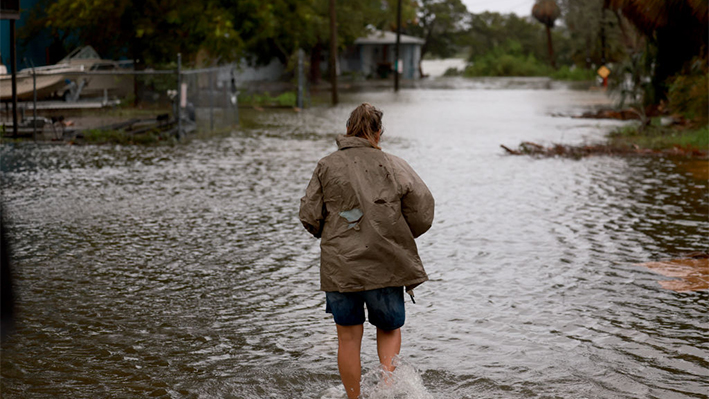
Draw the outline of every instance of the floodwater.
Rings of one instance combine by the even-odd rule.
[[[499,145],[515,146],[522,141],[565,144],[599,140],[616,122],[549,116],[577,113],[609,103],[603,93],[570,90],[533,81],[528,84],[473,84],[454,79],[445,84],[460,88],[345,94],[339,107],[245,113],[243,127],[230,134],[171,147],[109,146],[19,146],[2,148],[3,196],[13,242],[19,313],[17,331],[3,343],[1,389],[3,398],[170,398],[342,398],[337,368],[335,328],[318,287],[319,242],[307,234],[297,219],[299,201],[318,159],[335,150],[335,135],[343,132],[349,111],[362,101],[370,101],[384,110],[383,149],[407,159],[429,186],[437,201],[434,226],[416,242],[431,280],[417,289],[417,304],[408,301],[399,382],[390,389],[378,388],[373,327],[365,326],[363,362],[368,397],[444,398],[706,398],[709,391],[709,291],[677,292],[663,288],[658,281],[672,280],[638,264],[709,249],[709,182],[692,171],[707,164],[671,159],[593,157],[577,160],[505,156]]]
[[[441,60],[423,60],[421,64],[422,69],[424,74],[430,77],[438,77],[443,76],[448,69],[453,68],[461,72],[465,69],[467,62],[463,59],[445,59]]]

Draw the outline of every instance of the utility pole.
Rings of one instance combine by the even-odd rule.
[[[12,137],[15,138],[19,137],[18,130],[18,126],[19,122],[17,112],[17,82],[16,78],[17,72],[16,49],[16,33],[15,20],[10,18],[10,40],[11,44],[10,59],[11,69],[12,67],[11,85],[13,116],[13,130]]]
[[[330,22],[330,68],[332,92],[332,105],[338,105],[337,79],[337,30],[336,21],[335,0],[329,0]]]
[[[297,73],[298,78],[297,95],[297,100],[296,105],[299,109],[303,109],[304,105],[304,87],[305,83],[304,74],[304,52],[302,48],[299,48],[297,52],[298,56]]]
[[[19,122],[17,116],[17,86],[16,77],[17,73],[16,50],[16,30],[15,21],[20,19],[20,0],[16,0],[14,1],[0,1],[0,20],[10,20],[10,66],[12,75],[11,80],[12,106],[13,132],[12,137],[17,138],[18,136],[18,124]]]
[[[396,36],[395,59],[394,83],[395,81],[394,89],[397,93],[399,89],[399,72],[400,64],[399,66],[400,56],[400,47],[401,25],[401,0],[398,0],[397,11],[397,31]],[[402,68],[403,71],[403,65]]]
[[[606,22],[605,24],[606,8],[606,2],[605,1],[602,9],[601,26],[600,32],[601,38],[601,52],[602,50],[601,59],[601,64],[604,65],[606,64],[606,37],[605,28]]]
[[[177,53],[177,72],[176,70],[177,77],[177,86],[176,105],[176,109],[175,116],[177,120],[177,132],[176,136],[179,141],[182,137],[182,118],[181,114],[182,100],[182,60],[181,53]]]

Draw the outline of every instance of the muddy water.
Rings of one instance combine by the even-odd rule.
[[[406,90],[397,95],[383,92],[345,96],[342,106],[310,109],[298,114],[289,111],[247,114],[241,131],[176,147],[26,146],[2,148],[3,194],[13,239],[20,312],[17,331],[2,347],[1,391],[4,398],[67,397],[311,398],[341,397],[335,358],[337,344],[332,320],[324,311],[324,295],[318,291],[318,244],[297,221],[298,202],[317,160],[335,149],[334,136],[343,130],[347,114],[359,101],[371,101],[385,110],[384,149],[407,159],[429,185],[438,202],[434,227],[417,242],[431,280],[417,290],[417,304],[408,303],[402,355],[414,391],[401,391],[399,397],[472,398],[700,398],[709,393],[709,293],[664,290],[657,280],[671,280],[636,264],[707,249],[709,203],[707,181],[690,171],[698,167],[671,160],[595,157],[578,161],[504,156],[499,144],[514,146],[522,141],[575,143],[600,139],[613,122],[552,117],[548,114],[580,112],[608,102],[602,94],[553,88],[533,82],[529,85],[469,85],[461,89]],[[377,363],[372,328],[365,329],[363,365],[370,378]]]

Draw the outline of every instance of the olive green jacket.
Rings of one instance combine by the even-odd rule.
[[[319,161],[301,202],[299,217],[305,228],[317,238],[321,238],[321,291],[354,292],[389,287],[405,286],[408,292],[428,279],[418,254],[414,238],[424,233],[431,227],[434,214],[434,200],[427,186],[409,165],[402,159],[374,148],[366,139],[350,136],[339,136],[337,140],[338,150]]]

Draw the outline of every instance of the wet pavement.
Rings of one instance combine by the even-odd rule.
[[[299,201],[317,160],[335,149],[335,136],[343,131],[349,111],[364,100],[384,109],[384,150],[407,159],[429,186],[438,204],[433,229],[416,241],[431,280],[417,289],[417,304],[408,303],[402,358],[410,367],[402,379],[420,380],[423,387],[405,397],[471,398],[701,398],[709,391],[709,291],[678,292],[661,287],[657,280],[674,280],[637,265],[697,251],[708,252],[709,200],[706,179],[679,160],[597,157],[576,160],[509,157],[498,145],[525,142],[570,144],[596,141],[619,122],[551,117],[555,113],[574,114],[609,104],[603,93],[570,90],[535,81],[452,79],[422,90],[347,94],[339,107],[318,107],[295,113],[289,110],[243,113],[244,127],[230,134],[175,146],[15,146],[2,148],[3,197],[13,239],[19,315],[17,332],[2,344],[0,392],[4,398],[72,397],[305,398],[338,397],[335,329],[318,286],[318,245],[297,220]],[[367,325],[362,351],[365,374],[376,368],[374,329]],[[370,397],[395,397],[373,389]]]

